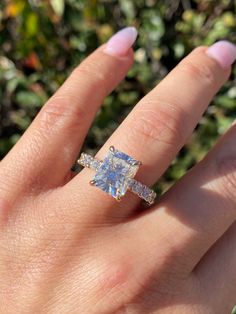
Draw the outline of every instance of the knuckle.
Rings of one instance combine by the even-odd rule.
[[[83,106],[79,105],[77,99],[73,99],[73,96],[63,95],[55,95],[43,106],[40,116],[40,124],[44,130],[50,131],[55,130],[55,126],[59,126],[65,124],[63,123],[70,122],[70,128],[73,128],[73,125],[77,126],[84,120],[85,114]]]
[[[162,142],[169,145],[174,146],[179,143],[183,143],[185,139],[185,132],[183,128],[185,118],[186,114],[184,113],[174,105],[165,105],[165,109],[163,106],[158,106],[158,110],[152,109],[141,109],[137,110],[133,117],[131,124],[130,130],[129,134],[137,139],[137,135],[139,136],[140,140],[144,143]],[[147,107],[145,104],[141,106]],[[175,108],[174,111],[170,108]],[[155,106],[157,105],[155,102]]]
[[[216,81],[214,72],[211,66],[205,63],[201,63],[201,65],[200,65],[193,61],[188,59],[184,60],[181,66],[182,70],[183,71],[189,75],[189,76],[201,81],[210,86],[214,84],[215,82]]]

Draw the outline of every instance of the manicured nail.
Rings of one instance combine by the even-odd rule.
[[[218,62],[223,69],[227,69],[228,68],[233,64],[236,59],[236,46],[232,43],[228,41],[223,40],[215,43],[211,46],[210,46],[206,52],[207,54]]]
[[[110,55],[116,56],[117,57],[121,57],[125,56],[128,51],[135,41],[137,37],[137,31],[135,27],[127,27],[119,31],[110,38],[105,47],[104,52]]]

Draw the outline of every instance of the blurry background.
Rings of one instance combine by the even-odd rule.
[[[122,121],[138,100],[159,82],[179,61],[185,55],[198,45],[209,45],[220,39],[227,39],[236,43],[236,1],[224,0],[220,1],[188,0],[159,1],[149,0],[116,0],[87,1],[77,0],[28,0],[0,0],[0,114],[1,118],[0,129],[0,153],[1,159],[16,142],[25,130],[48,97],[54,93],[77,64],[99,45],[107,40],[115,31],[128,25],[133,25],[138,28],[139,36],[135,45],[135,63],[126,80],[106,99],[88,136],[84,149],[94,152],[102,145],[106,139]],[[196,130],[191,140],[181,151],[178,158],[174,162],[155,188],[160,193],[165,190],[189,168],[202,158],[216,140],[236,117],[236,90],[235,77],[236,71],[235,67],[230,79],[215,98]]]

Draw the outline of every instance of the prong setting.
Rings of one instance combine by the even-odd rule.
[[[122,196],[118,190],[118,193],[116,197],[116,199],[119,203],[121,201],[122,197]]]
[[[140,161],[136,161],[136,160],[131,164],[135,166],[138,165],[136,166],[141,166],[142,164],[142,162]]]
[[[115,151],[115,147],[114,146],[110,146],[109,148],[110,152],[114,153]]]

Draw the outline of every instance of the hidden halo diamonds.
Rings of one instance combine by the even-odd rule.
[[[96,171],[96,172],[93,178],[89,183],[96,186],[113,197],[117,200],[120,200],[125,194],[128,189],[150,204],[151,204],[155,201],[156,193],[148,187],[134,179],[134,175],[135,176],[141,164],[141,162],[134,159],[128,155],[118,150],[111,146],[108,152],[103,161],[101,161],[83,152],[77,162],[81,165],[85,167],[90,168]]]

